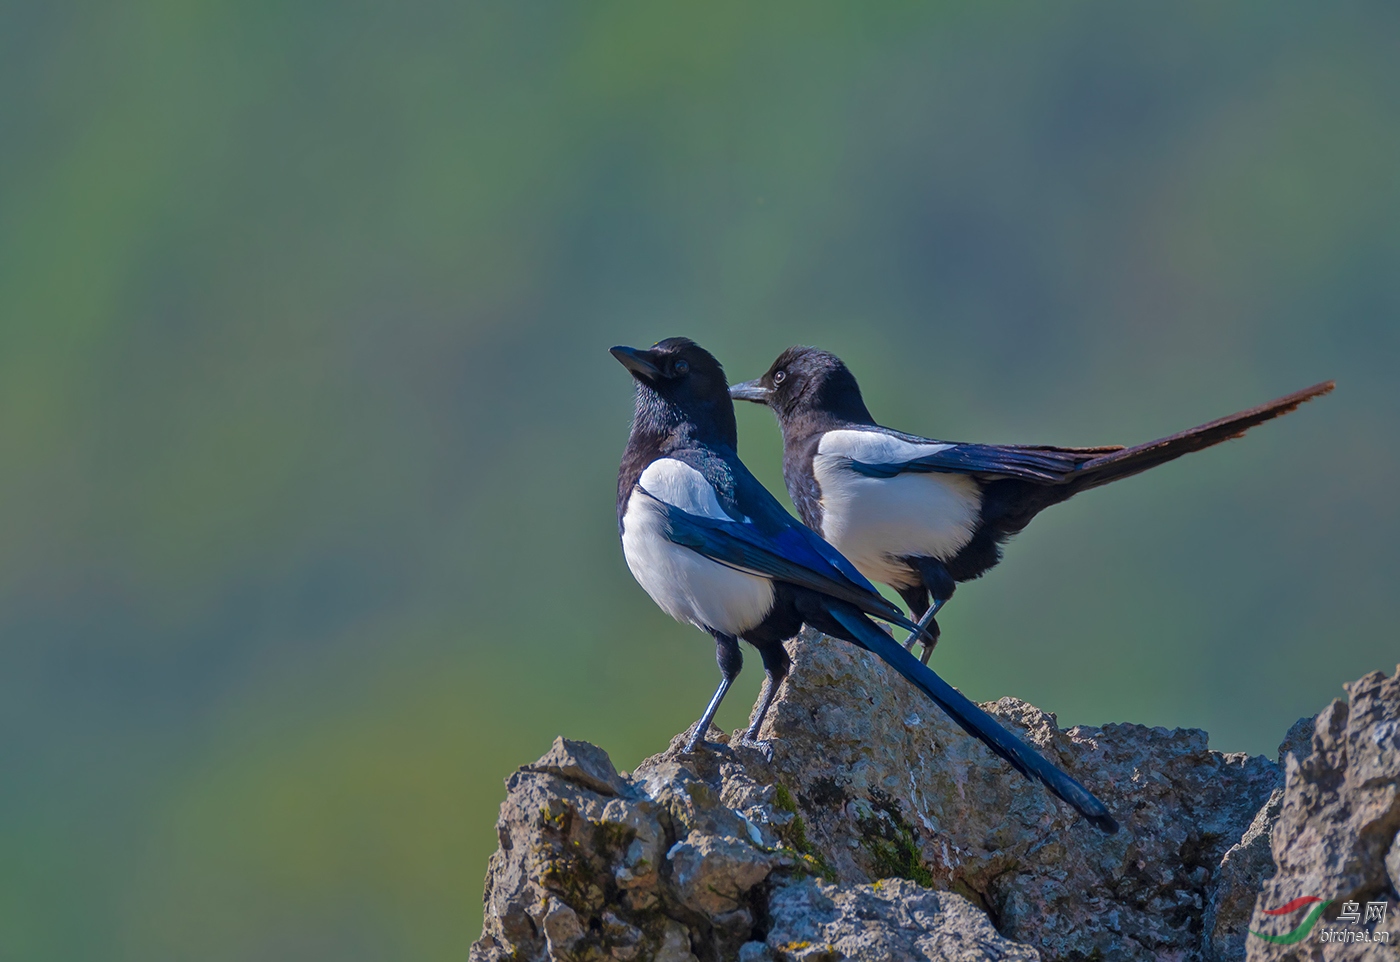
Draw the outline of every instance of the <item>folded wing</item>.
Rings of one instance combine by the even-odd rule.
[[[968,443],[943,445],[940,450],[906,461],[873,463],[851,460],[852,470],[870,477],[886,478],[905,473],[958,473],[972,475],[987,479],[1016,478],[1048,484],[1061,484],[1070,481],[1079,466],[1114,449],[1099,449],[1091,453],[1073,449],[1060,449],[1043,446],[1003,446]]]
[[[908,628],[912,626],[897,607],[885,599],[842,557],[794,519],[791,526],[765,531],[749,520],[739,521],[694,515],[675,505],[658,500],[657,504],[664,517],[667,538],[676,544],[687,547],[710,559],[737,569],[803,587],[850,603],[866,613]],[[652,497],[643,489],[639,489],[639,496]],[[835,564],[832,555],[842,563]]]

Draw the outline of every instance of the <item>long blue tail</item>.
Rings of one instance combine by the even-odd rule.
[[[1100,830],[1110,834],[1117,833],[1118,825],[1103,804],[1076,780],[1043,758],[1036,750],[1014,735],[907,651],[852,605],[826,598],[828,613],[853,636],[855,643],[878,656],[931,698],[951,718],[967,732],[980,740],[1025,776],[1039,780],[1057,796],[1072,806]]]

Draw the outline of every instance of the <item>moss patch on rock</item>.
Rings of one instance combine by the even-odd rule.
[[[931,872],[924,866],[916,837],[910,825],[904,820],[894,799],[876,789],[868,802],[858,806],[858,825],[862,845],[870,855],[871,866],[877,878],[904,878],[926,887],[933,887],[934,881]]]
[[[837,873],[833,865],[808,839],[805,825],[791,794],[782,784],[776,784],[774,806],[792,815],[792,821],[777,831],[785,846],[802,856],[808,867],[828,882],[837,881]]]

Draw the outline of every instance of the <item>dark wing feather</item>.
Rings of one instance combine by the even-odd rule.
[[[852,470],[871,477],[888,478],[903,473],[961,473],[988,479],[1015,478],[1046,484],[1061,484],[1069,481],[1079,465],[1108,453],[1103,449],[1078,450],[1038,446],[1006,446],[969,443],[955,445],[913,460],[879,464],[851,461]]]
[[[794,559],[800,559],[816,570],[834,569],[849,582],[872,595],[878,596],[878,591],[843,555],[816,533],[790,514],[733,453],[696,448],[673,452],[667,456],[676,458],[698,470],[715,491],[722,507],[731,518],[751,524],[759,534],[787,547]]]
[[[761,531],[792,544],[803,546],[797,550],[817,556],[823,565],[836,569],[845,579],[874,595],[878,595],[878,591],[850,561],[816,532],[792,516],[777,500],[743,465],[739,464],[735,473],[737,503],[743,512]]]

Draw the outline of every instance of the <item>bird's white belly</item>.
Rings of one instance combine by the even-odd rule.
[[[972,538],[980,512],[981,492],[973,478],[951,473],[907,473],[888,478],[869,477],[851,469],[847,460],[835,455],[818,454],[812,463],[821,494],[823,536],[840,551],[869,579],[899,587],[909,587],[918,583],[918,575],[897,559],[908,556],[925,556],[947,561]]]
[[[742,572],[709,559],[691,549],[672,543],[665,536],[659,512],[654,500],[634,491],[623,519],[622,545],[627,564],[634,577],[656,604],[678,621],[691,623],[705,630],[714,630],[738,636],[756,627],[772,608],[774,592],[771,580]]]

